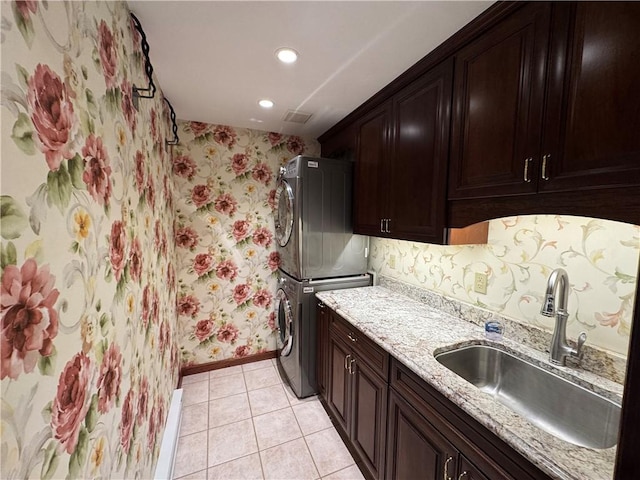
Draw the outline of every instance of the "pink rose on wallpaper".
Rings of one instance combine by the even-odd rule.
[[[37,11],[38,2],[34,0],[15,0],[15,6],[19,14],[25,21],[30,19],[31,14]]]
[[[117,281],[120,281],[125,264],[126,254],[125,256],[126,237],[124,227],[122,221],[115,221],[112,225],[111,229],[109,255],[112,270]]]
[[[179,314],[185,316],[189,316],[193,317],[199,312],[200,302],[195,296],[191,295],[182,295],[178,300],[178,304],[177,306]]]
[[[122,372],[121,368],[122,358],[119,347],[113,342],[104,354],[102,361],[97,385],[98,391],[98,411],[101,413],[107,413],[113,407],[115,399],[120,396],[120,387]]]
[[[229,343],[233,343],[238,337],[239,331],[234,325],[228,323],[224,323],[219,329],[217,333],[217,340],[221,342]]]
[[[287,142],[287,147],[288,151],[294,155],[299,155],[303,153],[305,149],[305,145],[302,139],[298,136],[290,136]]]
[[[227,214],[230,217],[234,215],[237,210],[237,202],[233,196],[229,193],[225,193],[218,196],[215,200],[215,210],[221,213]]]
[[[135,179],[138,190],[141,195],[144,191],[145,181],[145,160],[143,152],[137,150],[135,156]]]
[[[283,136],[282,134],[274,132],[269,132],[268,135],[268,139],[273,147],[281,143]]]
[[[159,322],[159,313],[160,301],[158,292],[154,288],[153,292],[151,308],[151,319],[153,323],[157,325]]]
[[[275,210],[277,205],[276,204],[276,191],[277,190],[273,189],[269,191],[267,202],[269,206],[272,210]]]
[[[240,175],[246,172],[248,167],[249,161],[248,157],[244,154],[239,153],[232,156],[231,167],[236,176]]]
[[[122,112],[132,134],[135,134],[137,123],[137,112],[133,104],[132,91],[132,86],[127,80],[123,80],[121,86],[121,98],[122,96],[121,104]]]
[[[151,292],[148,284],[143,287],[142,302],[142,320],[144,328],[147,328],[149,324],[151,312]]]
[[[194,334],[197,339],[201,342],[206,340],[213,334],[214,328],[214,321],[209,319],[204,319],[197,322],[195,328]]]
[[[148,410],[149,394],[149,383],[146,376],[143,376],[140,385],[140,390],[138,396],[136,423],[137,425],[141,425],[144,421],[147,415]]]
[[[206,185],[196,185],[192,191],[191,197],[194,204],[197,208],[199,208],[209,203],[210,201],[211,192],[210,188]]]
[[[154,225],[154,245],[157,251],[161,251],[162,239],[162,224],[160,220],[156,218]]]
[[[153,447],[153,442],[156,442],[158,439],[158,433],[163,427],[163,423],[165,420],[165,411],[164,402],[161,396],[157,394],[156,399],[154,406],[155,413],[155,430],[151,436],[151,425],[149,428],[148,441],[149,439],[149,448],[152,449]]]
[[[85,146],[82,149],[82,155],[85,163],[85,167],[82,178],[87,187],[87,189],[94,200],[100,204],[105,206],[109,204],[112,189],[110,176],[112,172],[108,155],[102,139],[91,134],[86,140]]]
[[[58,313],[54,308],[60,292],[54,288],[55,276],[50,274],[48,264],[39,268],[33,258],[28,258],[20,269],[14,265],[7,265],[3,271],[1,293],[1,346],[0,350],[1,360],[0,379],[8,377],[15,380],[22,372],[31,373],[40,357],[51,355],[53,348],[53,340],[58,334]]]
[[[259,289],[253,297],[253,301],[254,305],[267,309],[271,306],[273,295],[266,289]]]
[[[249,297],[251,293],[251,287],[247,284],[240,284],[235,286],[233,296],[235,302],[239,305],[245,302]]]
[[[117,66],[118,54],[114,36],[104,20],[102,20],[99,26],[98,32],[99,50],[100,60],[107,89],[112,89],[116,87],[117,83]]]
[[[272,331],[276,330],[276,316],[275,312],[271,312],[269,315],[268,320],[268,326]]]
[[[134,406],[134,393],[132,389],[130,389],[127,394],[123,403],[120,425],[120,443],[124,452],[128,454],[130,449],[134,423],[135,419]]]
[[[169,344],[170,340],[170,329],[169,325],[167,321],[163,321],[160,326],[159,332],[158,343],[160,350],[163,354]]]
[[[233,227],[232,235],[237,243],[243,240],[248,237],[250,228],[250,223],[245,220],[238,220],[234,222]]]
[[[216,275],[218,278],[233,281],[236,277],[238,272],[238,268],[235,263],[231,260],[225,260],[221,262],[216,266]]]
[[[141,35],[137,29],[134,22],[133,18],[129,18],[129,30],[131,34],[133,42],[133,47],[136,52],[141,52]]]
[[[240,346],[235,349],[234,353],[234,357],[238,358],[248,356],[251,352],[251,347],[247,345],[243,345],[245,346]]]
[[[176,231],[175,236],[175,244],[179,247],[190,249],[194,248],[198,245],[199,237],[197,233],[190,227],[182,227]]]
[[[157,430],[157,407],[155,403],[151,410],[149,417],[149,421],[147,435],[147,440],[149,450],[153,449],[156,440]]]
[[[237,134],[233,128],[228,126],[219,125],[215,127],[213,133],[213,137],[215,142],[221,145],[226,145],[229,149],[234,146],[236,142]]]
[[[51,423],[54,438],[59,441],[69,455],[74,452],[77,444],[81,424],[85,417],[89,407],[88,396],[89,384],[91,377],[91,363],[89,358],[81,351],[75,355],[66,365],[59,378],[56,396],[53,401]]]
[[[142,250],[141,246],[140,241],[136,236],[132,243],[130,252],[129,257],[129,268],[131,279],[137,282],[141,280],[143,262],[142,255]]]
[[[254,167],[252,171],[252,177],[257,181],[262,183],[266,185],[271,181],[272,177],[272,172],[270,167],[262,162],[258,162]]]
[[[148,200],[148,205],[153,209],[155,209],[155,198],[156,200],[155,193],[156,191],[155,184],[152,177],[150,175],[147,180],[147,188],[145,193],[146,197]]]
[[[195,138],[206,134],[209,130],[209,124],[195,121],[191,121],[193,122],[189,122],[189,128],[193,133]]]
[[[280,255],[278,252],[272,252],[269,254],[268,261],[268,265],[271,271],[275,271],[279,268],[281,264],[281,260]]]
[[[173,200],[172,186],[170,183],[169,177],[166,175],[164,175],[163,180],[163,192],[165,200],[165,203],[170,211],[173,211],[174,199]]]
[[[59,76],[46,65],[38,64],[33,75],[28,79],[27,98],[31,120],[37,134],[34,139],[39,149],[44,153],[46,162],[50,170],[57,171],[63,159],[73,158],[72,144],[77,128],[77,119],[66,87]]]
[[[194,260],[193,267],[196,274],[200,277],[212,270],[213,264],[213,258],[210,254],[206,253],[201,253],[196,255]]]
[[[178,155],[173,158],[173,173],[178,176],[191,180],[195,174],[197,168],[196,164],[192,158],[186,155]]]
[[[155,108],[152,106],[150,113],[151,118],[150,127],[151,134],[154,144],[162,148],[163,146],[162,137],[159,126],[159,115]]]
[[[258,227],[254,232],[252,238],[254,244],[265,247],[269,247],[272,242],[273,234],[265,227]]]

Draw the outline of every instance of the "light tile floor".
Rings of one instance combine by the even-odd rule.
[[[174,479],[221,480],[305,480],[365,480],[316,396],[301,401],[281,379],[276,367],[276,359],[271,359],[184,377],[182,383],[184,391],[181,429],[174,472]]]

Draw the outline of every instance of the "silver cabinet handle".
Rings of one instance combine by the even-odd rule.
[[[390,230],[390,223],[391,219],[387,219],[386,228],[387,226],[386,231],[386,233],[391,233]]]
[[[383,233],[385,232],[384,227],[384,221],[386,220],[381,218],[380,223],[380,232]]]
[[[468,474],[465,470],[463,473],[459,475],[458,480],[462,480],[464,478],[462,477],[466,477]]]
[[[551,158],[551,154],[547,154],[542,157],[542,164],[541,175],[542,179],[546,181],[549,180],[549,176],[547,170],[547,163]]]
[[[349,358],[352,356],[349,353],[346,357],[345,355],[344,364],[344,368],[345,370],[349,370],[348,365]]]
[[[452,480],[448,473],[448,467],[449,463],[453,460],[453,457],[449,456],[445,462],[443,472],[443,480]]]
[[[348,337],[352,342],[357,342],[357,337],[353,336],[351,332],[350,334],[349,332]]]
[[[531,161],[532,163],[533,158],[530,157],[525,159],[524,164],[524,182],[529,183],[531,182],[531,179],[529,175],[529,168]]]
[[[356,359],[354,358],[355,359],[351,359],[349,363],[349,368],[348,370],[351,375],[352,375],[356,372],[355,371],[352,367],[353,364],[356,363]]]

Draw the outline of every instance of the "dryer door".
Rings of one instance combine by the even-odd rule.
[[[278,326],[277,347],[281,356],[286,356],[290,355],[293,345],[293,333],[294,324],[293,313],[289,299],[288,299],[284,290],[279,289],[276,296],[276,306]]]
[[[286,246],[290,239],[292,233],[294,220],[293,196],[293,192],[291,187],[285,179],[280,179],[276,192],[275,231],[276,241],[280,247]]]

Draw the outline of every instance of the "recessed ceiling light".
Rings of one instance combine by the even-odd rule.
[[[298,53],[294,50],[290,48],[284,47],[279,49],[275,52],[277,57],[281,62],[289,64],[296,61],[298,57]]]
[[[263,99],[258,102],[258,104],[263,108],[264,108],[268,109],[273,107],[274,105],[274,104],[271,100],[265,99]]]
[[[251,117],[253,118],[248,119],[252,122],[259,123],[263,123],[263,120],[262,120],[255,118]]]

